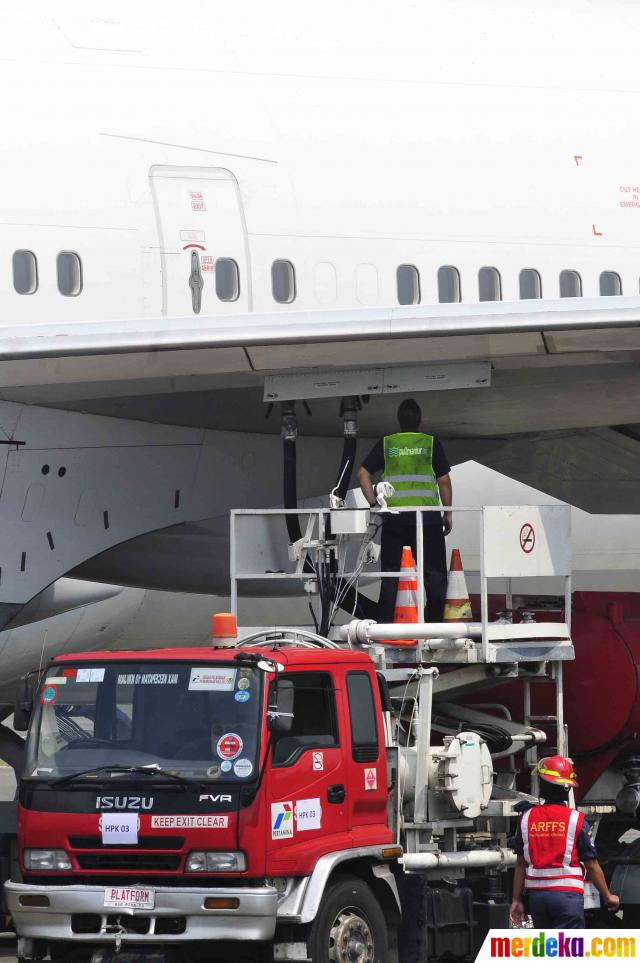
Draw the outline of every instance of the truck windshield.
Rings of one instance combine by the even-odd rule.
[[[188,778],[243,784],[256,775],[262,676],[256,668],[218,663],[138,662],[109,661],[104,663],[58,664],[49,668],[36,696],[36,707],[28,739],[24,776],[46,778],[67,776],[104,766],[104,778],[109,778],[108,767],[150,766]]]

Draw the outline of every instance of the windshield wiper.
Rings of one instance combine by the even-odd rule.
[[[139,775],[157,776],[172,780],[184,786],[201,785],[201,781],[191,779],[165,770],[156,765],[148,766],[123,766],[115,765],[105,765],[88,769],[57,778],[51,781],[49,785],[58,787],[66,785],[84,776],[97,775],[101,773],[125,773]]]

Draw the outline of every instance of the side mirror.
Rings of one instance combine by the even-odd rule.
[[[290,733],[293,725],[294,715],[294,686],[292,680],[275,680],[270,689],[267,711],[267,720],[268,728],[274,736],[281,736]]]
[[[30,673],[22,679],[17,688],[14,709],[13,727],[15,731],[24,732],[28,730],[33,710],[33,702],[34,698],[33,687],[33,674]]]

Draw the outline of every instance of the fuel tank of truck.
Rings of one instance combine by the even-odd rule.
[[[579,775],[579,798],[584,797],[599,777],[616,759],[625,758],[640,750],[640,593],[578,592],[573,594],[572,615],[572,636],[575,648],[575,661],[563,663],[565,720],[569,733],[569,751]],[[492,690],[483,690],[480,701],[500,703],[507,706],[515,720],[523,717],[522,696],[515,686],[508,685]],[[532,714],[538,716],[553,715],[555,711],[553,685],[533,684],[532,689]],[[564,621],[563,613],[537,607],[531,598],[513,601],[532,611],[536,621]],[[492,619],[504,605],[504,597],[491,598]],[[555,743],[553,724],[537,723],[548,730],[548,745],[552,749]],[[520,621],[516,610],[513,621]]]

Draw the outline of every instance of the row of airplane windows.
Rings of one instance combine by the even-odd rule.
[[[275,301],[281,303],[292,303],[296,297],[296,278],[294,265],[289,261],[276,259],[271,268],[272,295]],[[224,301],[233,301],[239,297],[240,283],[238,264],[232,259],[219,257],[216,262],[216,272],[215,285],[218,298]],[[420,275],[415,265],[403,264],[398,266],[396,273],[398,303],[402,305],[418,304],[421,300]],[[462,300],[461,274],[454,266],[441,266],[438,271],[437,278],[439,303],[456,303]],[[482,267],[478,273],[478,301],[502,301],[502,281],[500,273],[496,267]],[[542,277],[536,269],[522,269],[519,275],[519,289],[520,299],[542,299]],[[582,279],[578,271],[565,269],[559,273],[559,294],[561,298],[582,297]],[[622,281],[620,275],[613,271],[603,271],[599,278],[600,296],[622,296]]]
[[[418,269],[412,265],[400,265],[397,270],[397,295],[400,304],[416,304],[420,302],[420,279]],[[444,303],[453,303],[462,301],[461,273],[454,266],[442,266],[438,271],[437,280],[439,302]],[[478,301],[502,301],[502,281],[500,273],[496,267],[482,267],[478,273]],[[536,269],[526,268],[519,272],[519,291],[520,299],[541,299],[543,290],[541,275]],[[559,273],[559,294],[560,298],[583,297],[582,279],[578,271],[566,269]],[[622,281],[620,275],[613,271],[603,271],[599,278],[599,290],[601,296],[622,296]]]
[[[282,303],[292,303],[296,297],[296,278],[294,265],[289,261],[276,259],[271,268],[272,295],[275,301]],[[228,258],[221,258],[216,261],[216,292],[220,300],[231,301],[238,299],[240,289],[239,270],[236,262]],[[396,273],[398,303],[402,305],[418,304],[421,300],[420,273],[415,265],[403,264],[398,266]],[[440,303],[456,303],[462,300],[461,274],[454,266],[441,266],[437,272],[438,298]],[[494,267],[482,267],[478,273],[478,301],[502,301],[502,280],[499,270]],[[538,270],[526,268],[519,272],[519,289],[520,299],[542,299],[542,279]],[[582,279],[578,271],[566,269],[559,273],[559,294],[561,298],[582,297]],[[620,275],[613,271],[603,271],[599,278],[600,296],[622,296],[622,281]]]
[[[60,251],[56,260],[58,291],[66,297],[77,297],[83,289],[82,260],[76,251]],[[13,255],[13,286],[18,295],[32,295],[38,290],[38,262],[35,254],[28,250],[16,250]],[[236,260],[220,257],[215,262],[215,287],[218,298],[223,301],[236,301],[240,292],[240,272]],[[296,275],[294,266],[291,261],[278,259],[271,266],[272,296],[277,303],[292,303],[296,297]],[[403,264],[398,266],[396,273],[398,303],[402,305],[419,304],[421,299],[420,274],[415,265]],[[437,272],[438,298],[440,303],[456,303],[462,300],[461,274],[455,266],[441,266]],[[502,278],[496,267],[482,267],[478,273],[478,301],[502,301]],[[542,277],[536,269],[526,268],[519,272],[519,293],[521,299],[542,299]],[[559,273],[559,296],[563,297],[582,297],[582,280],[578,271],[566,269]],[[613,271],[603,271],[599,278],[599,289],[602,296],[622,296],[622,283],[620,275]]]

